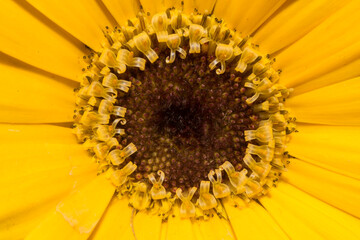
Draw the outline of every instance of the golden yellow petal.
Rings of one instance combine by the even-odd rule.
[[[137,240],[159,239],[160,239],[161,233],[162,220],[159,216],[148,213],[149,212],[140,211],[135,215],[133,223],[134,228],[134,232]]]
[[[218,239],[227,240],[232,240],[236,239],[232,230],[231,226],[228,221],[222,218],[221,220],[216,214],[213,217],[207,220],[200,220],[196,222],[195,226],[198,228],[201,235],[202,239],[211,240],[220,240]]]
[[[297,159],[292,159],[290,164],[288,167],[289,172],[285,176],[285,180],[291,184],[313,196],[356,217],[360,217],[360,210],[358,204],[360,201],[360,181],[343,175],[338,174]]]
[[[214,14],[218,17],[224,19],[231,27],[235,27],[237,30],[245,35],[251,34],[275,12],[286,0],[255,0],[251,1],[245,0],[218,0],[216,2]]]
[[[114,194],[115,188],[105,176],[105,174],[98,176],[92,181],[80,189],[75,191],[57,205],[55,212],[46,219],[28,235],[26,239],[75,239],[87,239],[97,224]]]
[[[0,121],[12,123],[38,123],[61,122],[70,122],[73,120],[74,96],[73,90],[75,86],[75,82],[38,71],[32,67],[21,64],[17,64],[13,59],[3,56],[0,62],[0,71],[2,75],[0,82],[1,86],[0,90],[1,94],[0,103],[1,108],[0,113]]]
[[[119,25],[126,24],[127,20],[133,18],[139,13],[140,9],[139,1],[135,0],[120,0],[116,1],[110,0],[101,0],[112,15],[116,20]]]
[[[339,125],[360,125],[360,101],[359,97],[360,87],[360,77],[359,77],[321,88],[289,98],[286,103],[286,107],[296,116],[298,122]]]
[[[1,181],[11,181],[19,177],[25,177],[32,174],[36,175],[39,172],[45,172],[50,170],[63,169],[67,177],[72,170],[76,172],[78,167],[91,165],[96,166],[92,161],[88,154],[79,143],[78,145],[72,133],[70,128],[46,125],[22,125],[0,124],[0,130],[2,137],[0,141],[0,150],[2,154],[0,171]]]
[[[360,39],[360,27],[358,23],[360,20],[360,15],[356,13],[360,11],[360,1],[352,1],[332,15],[305,36],[290,46],[279,53],[276,57],[275,67],[279,67],[283,70],[282,75],[282,83],[288,86],[296,86],[313,78],[319,77],[324,74],[347,64],[358,58],[360,47],[359,41]]]
[[[172,240],[181,240],[185,239],[192,240],[197,240],[195,227],[191,220],[189,219],[184,219],[180,218],[179,213],[179,208],[175,206],[173,207],[174,211],[174,215],[170,215],[168,219],[168,224],[166,232],[167,238],[165,239]]]
[[[133,238],[132,227],[133,225],[131,221],[132,220],[133,210],[132,208],[128,206],[129,200],[126,198],[121,199],[114,197],[111,201],[108,207],[100,221],[98,225],[89,239],[100,239],[98,240],[109,239],[116,240],[129,239],[129,240]]]
[[[259,44],[261,49],[265,52],[269,53],[273,53],[290,45],[305,35],[322,22],[347,3],[347,0],[322,0],[318,1],[308,0],[302,0],[300,1],[293,1],[284,5],[278,13],[274,16],[259,29],[254,36],[254,41]]]
[[[360,220],[353,217],[333,207],[328,205],[284,182],[282,182],[277,189],[271,190],[271,196],[259,199],[261,202],[275,219],[282,225],[284,229],[289,235],[291,239],[299,239],[306,236],[300,235],[292,235],[293,227],[285,223],[293,223],[293,220],[300,221],[317,233],[324,239],[358,239],[360,235],[358,230],[360,225]],[[281,206],[281,209],[280,209],[275,206]],[[302,230],[300,226],[297,230]]]
[[[4,201],[0,206],[0,239],[21,239],[43,219],[50,209],[53,209],[61,198],[69,193],[72,189],[85,183],[94,178],[96,174],[96,165],[92,163],[86,152],[76,142],[70,129],[62,127],[42,125],[22,125],[0,124],[1,139],[0,142],[0,150],[2,154],[0,171],[1,177],[0,184],[2,188],[0,195],[2,200],[11,199],[11,201]]]
[[[100,50],[100,43],[103,38],[103,31],[106,26],[112,26],[114,22],[110,21],[112,19],[107,17],[99,4],[99,2],[95,0],[79,0],[75,1],[71,0],[61,0],[47,1],[29,0],[28,2],[37,9],[61,27],[78,39],[96,51]]]
[[[21,3],[14,1],[1,1],[0,6],[0,22],[1,20],[0,30],[1,34],[0,39],[0,50],[5,53],[13,57],[32,65],[58,75],[71,79],[76,79],[81,73],[81,56],[84,55],[85,47],[77,41],[71,39],[60,29],[54,24],[47,20],[36,11],[23,2]]]
[[[358,137],[360,136],[360,127],[346,126],[309,125],[305,124],[297,124],[298,133],[292,133],[290,144],[288,144],[287,149],[291,155],[309,163],[316,165],[337,173],[360,180],[360,160],[359,156],[360,152],[358,141]]]
[[[262,206],[255,202],[251,202],[247,205],[244,203],[237,202],[238,206],[236,208],[231,201],[226,201],[225,199],[224,204],[225,209],[237,238],[238,239],[288,239],[288,238],[281,228],[271,217]]]

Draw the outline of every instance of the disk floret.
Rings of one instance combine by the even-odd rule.
[[[180,215],[185,218],[199,217],[219,208],[219,201],[224,198],[239,197],[247,201],[265,195],[269,188],[277,183],[279,177],[286,168],[288,161],[286,154],[287,135],[293,130],[288,128],[289,118],[283,103],[291,91],[278,83],[280,72],[272,67],[274,60],[261,53],[250,37],[245,37],[230,28],[222,21],[207,13],[203,14],[195,13],[188,15],[177,9],[170,9],[152,16],[142,13],[128,21],[127,25],[106,31],[101,51],[83,57],[89,65],[83,71],[80,83],[80,88],[76,90],[76,108],[74,112],[74,132],[78,139],[93,156],[99,167],[99,174],[104,173],[117,188],[119,195],[129,197],[129,202],[136,210],[151,210],[166,218],[171,211],[174,204],[180,209]],[[166,149],[162,149],[163,157],[159,156],[157,152],[146,152],[146,146],[136,143],[141,136],[127,137],[132,131],[129,120],[142,124],[154,113],[138,113],[125,103],[138,100],[137,89],[144,89],[147,83],[138,79],[140,73],[151,82],[162,81],[162,90],[155,83],[149,95],[156,95],[157,91],[169,91],[168,97],[183,92],[182,86],[169,77],[167,81],[158,78],[151,72],[147,75],[147,70],[154,64],[163,67],[172,76],[183,70],[183,80],[200,87],[192,96],[206,88],[207,83],[221,81],[216,76],[230,76],[226,79],[235,96],[231,96],[236,109],[244,109],[239,112],[228,111],[222,119],[229,122],[224,140],[231,139],[229,151],[214,152],[212,159],[203,159],[201,154],[197,154],[196,149],[189,155],[188,161],[194,164],[214,164],[212,168],[197,186],[178,185],[194,176],[180,176],[172,186],[165,170],[178,163]],[[212,125],[203,120],[191,120],[192,115],[197,114],[195,110],[187,111],[191,114],[184,117],[183,129],[171,133],[187,139],[180,144],[192,144],[200,134],[192,134],[200,125],[205,133],[209,134]],[[199,78],[193,78],[194,74],[186,63],[168,70],[177,63],[191,58],[201,62],[208,61],[206,67],[197,72]],[[183,111],[194,106],[185,100],[180,104],[164,110],[158,109],[157,113],[167,114],[167,111]],[[172,146],[169,139],[170,133],[165,131],[163,141]],[[230,93],[222,92],[219,98],[227,99]],[[205,108],[210,110],[217,107],[212,103]],[[144,125],[144,135],[152,126]],[[213,97],[214,90],[209,90],[209,98]],[[246,126],[239,129],[231,127],[235,126]],[[143,157],[152,153],[153,158]],[[137,153],[142,156],[134,158]],[[222,112],[216,109],[215,114]],[[169,120],[166,124],[174,124]]]

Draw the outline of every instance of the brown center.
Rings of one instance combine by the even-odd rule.
[[[165,51],[161,54],[158,50],[159,60],[152,64],[147,64],[145,72],[135,69],[130,69],[123,74],[119,75],[119,79],[128,79],[133,83],[129,93],[118,96],[119,105],[127,108],[127,123],[125,127],[126,135],[118,137],[119,142],[124,145],[133,142],[137,147],[138,151],[126,160],[125,164],[130,161],[134,162],[138,167],[135,173],[136,180],[147,179],[148,174],[161,170],[165,173],[165,180],[163,186],[168,190],[174,192],[179,187],[184,189],[199,185],[201,180],[208,180],[207,176],[210,170],[217,168],[226,161],[231,162],[238,171],[244,166],[243,161],[247,144],[244,139],[243,130],[256,129],[258,117],[246,103],[245,89],[242,82],[241,73],[230,70],[219,76],[208,67],[215,57],[202,54],[191,54],[184,60],[179,58],[172,64],[166,64],[165,59],[169,52]]]

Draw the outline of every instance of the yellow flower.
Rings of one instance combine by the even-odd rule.
[[[360,168],[358,140],[360,133],[360,77],[359,56],[360,48],[359,1],[330,0],[306,1],[264,0],[248,1],[244,0],[190,1],[183,2],[162,0],[118,1],[113,0],[45,1],[30,0],[26,1],[1,1],[0,6],[0,64],[1,76],[0,120],[1,135],[0,202],[0,239],[88,239],[148,239],[278,239],[360,239]],[[298,133],[292,135],[287,150],[293,158],[277,188],[273,188],[268,195],[247,203],[239,199],[222,199],[223,219],[215,215],[207,220],[180,219],[176,212],[165,221],[161,218],[146,211],[136,211],[128,206],[129,200],[113,197],[115,189],[104,173],[96,177],[97,167],[72,134],[74,99],[73,89],[77,88],[82,66],[82,56],[88,54],[88,48],[99,50],[105,27],[120,25],[140,11],[140,2],[145,12],[157,13],[171,6],[191,13],[195,7],[199,12],[213,11],[214,15],[225,20],[244,35],[252,35],[254,42],[259,44],[261,52],[267,52],[276,58],[275,67],[282,69],[281,84],[295,89],[285,105],[297,119]]]

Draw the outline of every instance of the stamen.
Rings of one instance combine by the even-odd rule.
[[[186,196],[183,195],[181,188],[178,188],[176,192],[177,197],[182,201],[182,203],[180,207],[180,217],[183,218],[191,218],[195,216],[195,206],[191,201],[197,189],[198,188],[194,187],[192,188],[191,188]]]
[[[223,183],[222,182],[222,175],[220,170],[216,168],[215,172],[212,169],[208,175],[208,177],[211,182],[213,186],[213,192],[215,197],[218,198],[222,198],[226,197],[230,195],[230,190],[229,186]],[[217,178],[215,181],[215,178],[213,176],[215,175],[216,173]]]
[[[210,193],[209,194],[210,188],[210,182],[208,181],[201,181],[200,186],[200,195],[198,201],[197,199],[197,204],[199,205],[202,210],[208,210],[216,207],[217,206],[217,202],[214,196]]]
[[[136,46],[138,50],[142,52],[148,58],[151,63],[155,62],[158,58],[158,56],[156,52],[151,48],[151,41],[148,35],[144,32],[143,32],[138,35],[134,37],[135,46]]]

